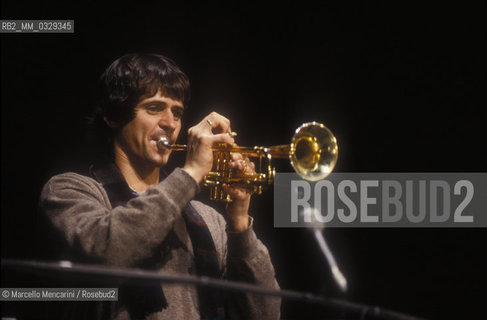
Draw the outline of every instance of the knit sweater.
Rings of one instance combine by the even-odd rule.
[[[148,189],[141,195],[128,201],[126,205],[112,208],[106,192],[101,184],[93,178],[73,173],[66,173],[52,177],[43,188],[40,199],[40,208],[55,229],[60,234],[71,250],[70,259],[82,262],[88,261],[119,267],[140,267],[149,260],[161,272],[196,275],[196,271],[192,244],[181,212],[189,201],[205,221],[215,244],[222,276],[226,279],[249,282],[270,288],[278,288],[272,264],[267,249],[257,238],[251,225],[247,231],[236,233],[228,230],[224,218],[212,208],[197,201],[191,201],[200,190],[198,184],[184,170],[176,169],[165,179],[157,185]],[[263,319],[279,319],[280,299],[255,295],[226,294],[229,302],[226,312],[228,318]],[[146,319],[199,319],[198,299],[195,287],[172,285],[162,285],[168,304],[168,308],[150,315]],[[131,319],[129,312],[120,302],[111,307],[110,317],[114,319]]]

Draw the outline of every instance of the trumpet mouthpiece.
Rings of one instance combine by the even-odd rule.
[[[171,149],[171,146],[169,142],[167,137],[166,136],[161,136],[157,142],[157,147],[160,149]]]

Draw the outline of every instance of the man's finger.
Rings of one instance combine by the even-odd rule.
[[[250,197],[250,193],[249,190],[246,189],[228,185],[227,184],[223,184],[222,186],[225,192],[226,192],[234,199],[239,199],[244,200],[242,199],[247,199]]]
[[[202,122],[205,122],[205,125],[210,127],[211,132],[218,133],[222,133],[231,132],[230,120],[223,116],[215,112],[213,112],[205,118]]]
[[[243,160],[243,155],[239,153],[232,153],[232,160],[236,161],[239,160]]]
[[[221,133],[219,134],[215,134],[209,137],[208,139],[211,143],[213,145],[219,143],[225,143],[231,145],[232,145],[235,143],[234,139],[227,134],[225,133]]]

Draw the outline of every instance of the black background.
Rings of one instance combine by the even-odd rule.
[[[2,257],[36,258],[36,203],[41,187],[49,177],[58,172],[84,169],[88,149],[84,142],[84,120],[95,102],[97,79],[109,63],[122,54],[141,51],[162,53],[174,59],[192,80],[192,103],[183,120],[186,129],[213,109],[231,118],[233,130],[239,133],[237,142],[242,145],[268,145],[288,143],[295,128],[307,121],[323,121],[335,134],[339,143],[338,172],[485,172],[487,166],[485,116],[485,9],[481,1],[444,2],[440,1],[347,2],[247,1],[214,1],[195,3],[160,1],[152,3],[103,4],[87,0],[80,4],[2,1],[1,19],[75,19],[75,34],[1,34],[1,179]],[[329,271],[310,235],[301,229],[273,229],[272,188],[254,201],[252,210],[256,212],[256,230],[270,250],[282,288],[308,291],[375,305],[434,319],[485,319],[482,305],[487,299],[485,249],[487,237],[484,229],[328,229],[325,234],[349,282],[350,290],[346,295],[339,294],[330,278]],[[318,318],[327,313],[312,306],[284,303],[283,318]],[[290,165],[280,162],[277,168],[282,171],[291,171]],[[176,165],[184,158],[176,156],[171,165]]]

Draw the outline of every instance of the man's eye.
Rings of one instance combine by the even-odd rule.
[[[148,108],[147,106],[147,110],[150,112],[154,112],[152,113],[159,112],[161,111],[161,107],[159,106],[149,106]]]
[[[179,110],[175,110],[173,113],[175,119],[180,120],[183,116],[183,111]]]

